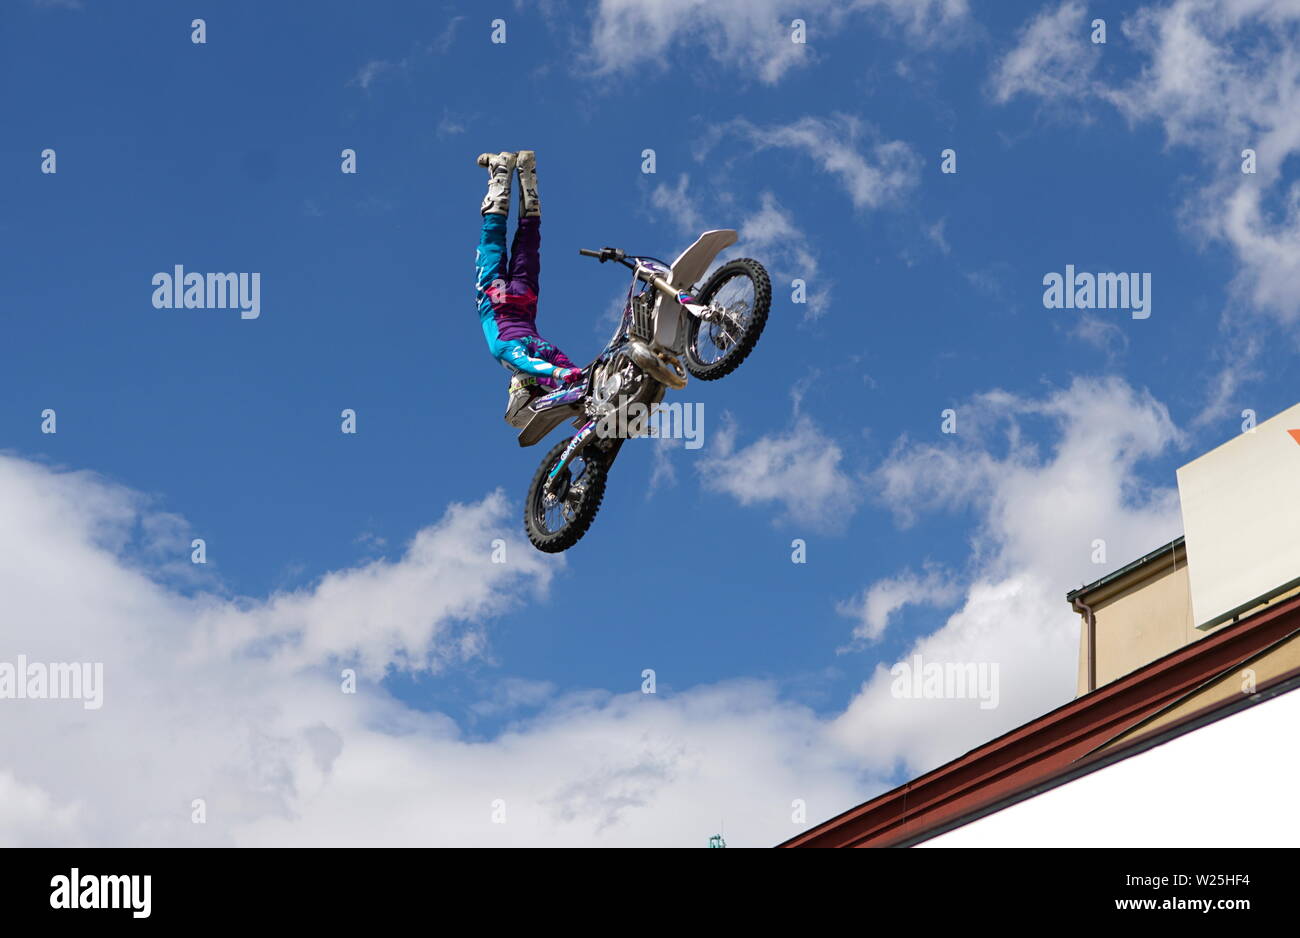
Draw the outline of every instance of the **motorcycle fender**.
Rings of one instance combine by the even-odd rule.
[[[729,229],[720,229],[705,232],[672,263],[669,281],[673,288],[680,291],[688,289],[700,280],[710,265],[720,252],[735,243],[738,238],[737,231]]]

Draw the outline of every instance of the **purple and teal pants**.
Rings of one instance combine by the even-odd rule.
[[[563,352],[540,336],[535,325],[539,287],[540,255],[540,217],[519,218],[509,256],[506,252],[507,215],[487,214],[483,219],[476,261],[476,299],[482,327],[491,354],[512,372],[535,376],[545,387],[556,387],[559,383],[554,376],[557,371],[577,367]]]

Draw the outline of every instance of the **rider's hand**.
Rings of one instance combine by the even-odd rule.
[[[556,378],[564,384],[573,384],[578,382],[582,376],[582,371],[577,368],[570,368],[557,371]]]

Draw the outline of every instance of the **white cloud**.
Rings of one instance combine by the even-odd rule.
[[[560,694],[549,682],[501,677],[500,685],[468,711],[512,718],[507,730],[472,740],[447,715],[410,709],[373,679],[392,667],[433,672],[489,650],[487,628],[494,618],[545,587],[555,567],[520,541],[512,511],[498,494],[452,509],[417,534],[399,557],[329,573],[314,586],[265,598],[232,599],[211,587],[178,593],[154,556],[183,528],[174,517],[155,518],[146,498],[85,473],[63,472],[0,455],[0,593],[6,597],[6,659],[103,662],[103,708],[91,711],[76,701],[0,700],[0,843],[60,845],[700,844],[723,823],[733,845],[770,845],[798,831],[789,818],[793,799],[806,800],[810,824],[873,795],[900,763],[911,772],[926,768],[1068,699],[1073,683],[1078,621],[1062,601],[1065,589],[1099,572],[1088,563],[1093,538],[1104,537],[1116,565],[1177,533],[1173,491],[1136,482],[1135,468],[1181,440],[1162,405],[1118,380],[1082,381],[1036,401],[994,391],[958,408],[959,435],[944,445],[901,443],[875,477],[876,489],[902,516],[938,509],[973,510],[981,519],[960,610],[914,647],[931,660],[997,661],[1002,675],[999,710],[980,711],[969,702],[906,702],[889,696],[889,674],[880,668],[841,716],[830,721],[785,699],[771,683],[743,680],[651,695],[593,690]],[[838,445],[798,413],[791,429],[738,448],[734,424],[723,428],[702,480],[744,501],[780,505],[792,518],[827,524],[849,512],[862,490],[844,471]],[[902,603],[928,604],[951,587],[904,571],[895,590],[878,583],[863,594],[860,629],[881,633]],[[1046,421],[1057,434],[1044,452],[1025,439],[1020,425]],[[343,667],[360,668],[358,694],[339,692]],[[494,537],[506,538],[508,564],[489,563]],[[193,800],[206,802],[207,824],[191,823]],[[492,824],[493,801],[504,802],[507,824]]]
[[[740,241],[719,260],[746,255],[760,259],[774,276],[774,288],[781,290],[797,278],[805,282],[803,317],[806,321],[817,320],[829,310],[835,282],[823,275],[814,243],[772,189],[759,190],[756,208],[728,223],[717,220],[737,217],[737,205],[754,205],[754,194],[745,194],[743,200],[723,183],[712,188],[692,190],[690,176],[682,172],[673,182],[656,184],[649,194],[650,206],[688,236],[722,224],[736,224]],[[785,125],[759,126],[741,117],[713,129],[704,151],[714,149],[726,138],[737,138],[748,143],[752,154],[772,149],[790,150],[810,158],[821,170],[836,179],[857,210],[877,209],[898,201],[919,182],[921,159],[908,144],[897,140],[884,140],[877,130],[846,114],[826,118],[807,116]],[[929,233],[944,247],[942,222]]]
[[[1266,373],[1255,365],[1258,360],[1264,344],[1260,334],[1245,328],[1230,329],[1228,342],[1216,349],[1214,358],[1223,363],[1217,375],[1208,382],[1209,389],[1206,402],[1201,411],[1192,419],[1192,425],[1199,428],[1226,418],[1241,419],[1243,410],[1232,405],[1240,390],[1247,382],[1262,379]]]
[[[1074,328],[1070,330],[1070,335],[1103,352],[1110,358],[1127,350],[1129,343],[1128,337],[1124,330],[1113,321],[1085,312],[1079,318]]]
[[[828,310],[834,283],[821,275],[819,261],[809,237],[795,222],[793,216],[770,191],[762,191],[757,209],[739,219],[737,230],[738,242],[720,256],[701,280],[727,260],[736,257],[752,257],[762,262],[773,279],[774,290],[780,290],[796,278],[805,280],[804,320],[816,320]],[[650,205],[671,221],[680,232],[692,239],[700,233],[723,224],[711,219],[728,218],[734,214],[735,199],[732,193],[715,193],[712,198],[690,190],[690,176],[684,173],[678,176],[675,183],[659,183],[650,191]]]
[[[1123,38],[1140,59],[1139,73],[1129,80],[1104,81],[1093,74],[1098,55],[1085,44],[1085,12],[1077,0],[1068,0],[1030,25],[994,75],[995,97],[1002,101],[1022,92],[1051,100],[1108,102],[1131,122],[1158,121],[1170,146],[1191,148],[1200,158],[1203,170],[1180,212],[1182,222],[1201,242],[1226,245],[1238,264],[1221,319],[1225,337],[1219,373],[1208,381],[1208,399],[1193,422],[1197,427],[1241,412],[1241,403],[1233,404],[1244,384],[1263,373],[1253,365],[1266,344],[1258,333],[1261,321],[1272,321],[1294,336],[1300,335],[1300,180],[1283,172],[1300,152],[1300,5],[1291,0],[1177,0],[1145,6],[1122,20]],[[1257,152],[1257,172],[1241,172],[1244,149]]]
[[[467,129],[462,119],[451,114],[448,110],[444,108],[443,114],[435,129],[437,136],[441,139],[465,133]]]
[[[409,53],[396,60],[374,59],[366,62],[348,82],[349,86],[356,85],[367,91],[378,80],[392,72],[406,73],[422,64],[429,56],[447,54],[454,42],[459,24],[466,18],[462,15],[457,15],[448,20],[441,32],[432,41],[414,43]],[[459,133],[462,129],[454,122],[449,123],[444,111],[444,117],[438,128],[439,137],[449,133]]]
[[[231,653],[254,647],[270,663],[292,670],[344,659],[368,677],[378,679],[389,669],[435,672],[447,662],[476,656],[483,637],[472,625],[516,606],[527,590],[544,591],[554,566],[520,541],[511,527],[503,524],[508,504],[499,489],[475,505],[452,504],[441,521],[416,533],[400,560],[375,559],[357,567],[328,573],[309,588],[275,594],[264,602],[210,604],[197,615],[196,625],[211,647]],[[492,539],[506,538],[508,563],[492,563]]]
[[[909,145],[900,140],[885,140],[875,128],[850,115],[837,115],[829,118],[806,116],[784,125],[758,126],[743,118],[733,120],[714,132],[718,138],[730,133],[740,135],[749,141],[756,152],[772,148],[788,149],[805,154],[822,170],[838,179],[856,209],[877,208],[894,201],[919,183],[921,159]]]
[[[488,716],[514,713],[524,708],[536,708],[555,698],[557,693],[557,686],[549,681],[532,680],[508,677],[491,681],[489,696],[470,705],[470,710],[480,716]]]
[[[809,238],[795,223],[791,215],[770,191],[761,193],[759,207],[754,213],[742,220],[738,232],[739,240],[728,256],[750,256],[763,259],[773,280],[774,291],[781,291],[796,278],[805,281],[804,320],[819,319],[829,308],[833,283],[821,275],[820,265]]]
[[[951,247],[946,238],[945,230],[946,224],[946,218],[942,218],[934,224],[926,228],[926,234],[929,239],[934,242],[943,254],[947,255],[951,253]]]
[[[684,234],[693,237],[707,229],[697,202],[698,196],[693,196],[689,191],[690,178],[687,173],[678,174],[675,184],[659,183],[650,191],[650,202],[653,208],[662,213]]]
[[[693,56],[703,52],[722,65],[749,73],[768,85],[778,82],[789,70],[812,60],[818,39],[841,29],[849,18],[861,13],[878,14],[881,25],[896,24],[912,42],[924,45],[959,35],[968,13],[966,0],[808,0],[795,11],[779,0],[600,0],[591,28],[586,60],[598,74],[633,72],[650,67],[667,68],[675,50],[685,46]],[[791,23],[796,16],[807,21],[807,43],[793,43]]]
[[[87,711],[79,701],[0,700],[0,844],[11,845],[591,845],[702,845],[722,822],[735,845],[770,845],[802,829],[790,821],[792,799],[806,799],[811,823],[863,797],[863,779],[826,734],[826,723],[805,707],[783,701],[771,684],[742,681],[646,696],[633,678],[625,694],[591,691],[558,695],[549,683],[508,678],[473,711],[481,715],[537,710],[488,740],[468,740],[449,717],[406,707],[371,678],[389,667],[434,669],[485,649],[482,629],[496,615],[543,587],[554,565],[520,541],[514,514],[499,495],[449,509],[440,521],[417,533],[399,559],[332,572],[310,589],[237,602],[206,589],[182,596],[154,576],[147,550],[136,550],[142,527],[154,527],[146,499],[85,473],[60,472],[10,456],[0,456],[0,557],[0,594],[5,595],[6,633],[0,660],[102,662],[103,708]],[[357,694],[340,692],[341,668],[362,669]],[[492,538],[507,539],[507,564],[490,564]],[[207,823],[191,823],[194,799],[205,801]],[[495,799],[504,801],[507,824],[491,823]]]
[[[446,54],[449,50],[454,41],[458,26],[466,17],[462,15],[458,15],[451,18],[440,34],[433,41],[430,45],[430,51],[440,54]]]
[[[666,60],[683,31],[692,37],[691,48],[704,52],[723,64],[754,71],[764,83],[775,83],[790,68],[808,58],[808,45],[792,43],[789,22],[777,17],[772,4],[765,2],[703,2],[699,0],[601,0],[592,23],[589,49],[598,75],[649,67],[667,68]]]
[[[680,441],[668,439],[661,439],[653,441],[653,451],[652,472],[648,488],[645,496],[647,500],[654,496],[661,486],[674,486],[677,480],[675,464],[673,457],[675,452],[684,447]]]
[[[909,605],[940,607],[954,603],[961,595],[960,585],[943,571],[929,567],[922,576],[908,570],[896,576],[877,581],[856,598],[839,604],[838,611],[859,621],[853,631],[853,638],[859,642],[876,642],[883,636],[893,615]]]
[[[349,80],[348,85],[356,85],[367,91],[379,77],[391,71],[405,69],[408,63],[406,58],[396,62],[384,60],[371,60],[362,65],[354,76]]]
[[[720,428],[714,430],[707,456],[699,461],[698,470],[704,488],[729,494],[743,505],[775,503],[783,508],[783,520],[832,529],[842,526],[859,502],[859,491],[851,478],[841,467],[844,455],[838,444],[805,416],[796,416],[792,427],[787,431],[765,435],[740,449],[736,447],[737,427],[728,414]]]
[[[80,813],[80,804],[55,805],[49,795],[39,788],[19,782],[11,773],[0,770],[0,848],[33,846],[38,847],[65,840],[76,830]]]
[[[803,317],[806,322],[818,319],[829,310],[834,287],[833,279],[823,276],[815,244],[771,188],[761,188],[757,194],[732,192],[725,183],[692,190],[690,174],[680,173],[673,182],[659,182],[649,192],[649,202],[655,212],[671,221],[682,233],[692,236],[709,228],[735,224],[740,240],[719,261],[738,256],[753,256],[767,266],[774,279],[774,290],[787,289],[795,278],[804,281]],[[806,116],[788,124],[760,126],[740,117],[712,129],[698,156],[702,159],[725,141],[739,140],[749,144],[749,155],[769,150],[789,150],[807,158],[837,181],[856,210],[878,209],[899,201],[919,183],[921,159],[906,142],[884,139],[877,129],[848,114],[825,117]],[[929,236],[946,250],[942,221],[929,230]],[[741,215],[736,207],[754,205],[758,206]]]
[[[1300,182],[1283,180],[1283,166],[1300,148],[1300,4],[1261,0],[1181,0],[1163,8],[1148,8],[1126,25],[1125,32],[1150,58],[1134,82],[1107,91],[1105,96],[1133,120],[1159,119],[1170,143],[1200,149],[1213,176],[1196,195],[1185,210],[1205,234],[1230,246],[1242,267],[1236,286],[1250,304],[1295,327],[1300,321]],[[1241,151],[1248,147],[1258,152],[1258,171],[1254,176],[1241,173]]]
[[[1055,97],[1079,96],[1088,93],[1090,76],[1100,57],[1102,46],[1091,44],[1085,5],[1079,0],[1066,0],[1055,8],[1043,11],[1020,31],[1016,46],[999,61],[993,77],[993,97],[1003,103],[1021,94]]]
[[[1136,472],[1141,464],[1181,444],[1183,438],[1162,404],[1118,379],[1075,380],[1070,387],[1035,400],[993,391],[957,408],[958,434],[944,443],[917,444],[904,439],[875,474],[880,497],[906,524],[923,512],[974,511],[979,519],[962,608],[907,650],[935,663],[989,663],[999,665],[999,706],[982,711],[975,700],[919,700],[893,697],[889,669],[881,664],[834,726],[836,735],[879,772],[901,762],[910,774],[931,768],[1072,698],[1075,684],[1079,620],[1063,599],[1067,590],[1095,578],[1175,537],[1182,527],[1172,486],[1144,484]],[[884,630],[890,608],[900,599],[917,602],[930,584],[903,575],[901,590],[882,590],[865,631]],[[1046,422],[1051,446],[1043,448],[1029,441],[1024,426]],[[1095,539],[1107,542],[1107,565],[1090,563]]]
[[[487,744],[468,744],[451,739],[424,738],[418,747],[391,735],[372,735],[327,788],[295,819],[268,816],[249,829],[244,841],[253,844],[310,843],[323,838],[346,844],[372,843],[381,831],[390,842],[414,844],[527,846],[656,845],[700,846],[724,824],[731,845],[771,845],[803,828],[790,823],[792,799],[806,798],[811,815],[828,816],[859,797],[836,747],[825,742],[825,725],[803,708],[780,703],[767,685],[741,682],[696,690],[670,699],[642,693],[577,695]],[[501,800],[507,823],[491,824],[492,802]]]
[[[1092,76],[1097,50],[1087,42],[1084,7],[1071,0],[1030,24],[1017,45],[1002,61],[994,77],[995,96],[1002,101],[1022,92],[1050,99],[1083,98],[1109,102],[1131,121],[1159,121],[1170,145],[1190,147],[1200,154],[1207,172],[1182,212],[1197,234],[1228,245],[1240,265],[1234,287],[1243,305],[1292,327],[1300,326],[1300,184],[1283,180],[1284,165],[1300,151],[1300,6],[1291,0],[1183,0],[1146,6],[1124,20],[1122,33],[1143,60],[1138,74],[1130,80],[1106,83]],[[1242,151],[1250,147],[1258,153],[1258,173],[1241,173]],[[1234,317],[1249,310],[1232,308],[1224,316]]]

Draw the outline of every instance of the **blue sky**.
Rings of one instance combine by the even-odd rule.
[[[0,444],[13,464],[37,467],[11,498],[51,498],[50,478],[76,479],[62,510],[87,518],[86,554],[147,576],[156,600],[255,618],[281,595],[319,595],[326,576],[411,565],[410,542],[458,503],[473,517],[445,546],[483,594],[423,619],[413,596],[411,627],[361,650],[388,677],[369,685],[392,720],[421,713],[465,744],[441,769],[592,719],[616,728],[650,667],[680,723],[643,730],[671,751],[753,767],[792,763],[772,798],[780,815],[804,784],[822,794],[807,821],[823,819],[1070,698],[1077,631],[1063,594],[1178,534],[1173,469],[1240,431],[1243,408],[1265,418],[1296,401],[1289,370],[1297,340],[1295,163],[1285,100],[1296,14],[1233,24],[1234,2],[1016,4],[929,0],[847,4],[637,2],[472,4],[235,2],[183,10],[170,3],[20,2],[1,10],[0,247],[9,261],[0,297]],[[470,286],[484,176],[473,160],[481,150],[536,149],[544,214],[540,330],[585,363],[606,340],[623,277],[576,254],[606,244],[670,259],[705,228],[739,228],[741,250],[768,265],[776,288],[770,324],[751,359],[734,376],[679,393],[706,410],[701,450],[643,441],[625,447],[594,529],[562,559],[536,557],[519,537],[522,495],[543,449],[521,450],[501,418],[507,378],[482,343]],[[917,651],[1003,663],[1004,707],[926,710],[887,701],[879,670]],[[690,762],[667,757],[626,806],[557,814],[576,843],[651,838]],[[1152,274],[1153,315],[1043,308],[1042,277],[1066,267]],[[193,271],[260,271],[262,314],[152,308],[152,276],[179,263]],[[52,805],[93,799],[38,756],[10,767],[13,785],[46,792]],[[723,712],[778,713],[744,725],[744,753],[707,745],[714,693]],[[353,660],[345,622],[297,672],[319,683]],[[803,828],[737,812],[728,825],[742,843],[771,843]],[[291,841],[290,822],[278,816],[224,829],[234,842]],[[96,608],[89,579],[49,552],[49,576]],[[141,842],[142,827],[67,829],[70,841]],[[733,795],[718,781],[680,795],[710,818]],[[1218,53],[1195,63],[1172,26],[1180,16]],[[329,826],[323,801],[282,808],[305,829]],[[495,536],[510,540],[508,573],[481,573]],[[695,820],[662,836],[702,844],[713,831]],[[190,537],[207,540],[209,565],[186,565]],[[1260,173],[1241,175],[1239,151],[1260,147]],[[596,804],[609,790],[597,765],[586,776]],[[58,630],[33,595],[33,631]],[[808,20],[807,45],[788,42],[794,15]],[[490,43],[492,15],[507,19],[507,43]],[[806,279],[813,303],[791,302],[793,278]],[[356,409],[358,434],[339,433],[341,409]],[[567,791],[562,765],[535,791]],[[191,17],[206,17],[207,43],[190,42]],[[1087,41],[1093,18],[1107,20],[1106,45]],[[1107,539],[1109,564],[1091,563],[1092,539]],[[339,172],[342,148],[357,151],[358,174]],[[40,433],[44,408],[57,410],[58,434]],[[956,409],[958,433],[939,432],[943,409]],[[956,149],[957,173],[940,173],[940,152]],[[791,563],[792,539],[807,541],[808,563]],[[57,151],[57,174],[40,173],[44,148]],[[43,544],[39,532],[14,532],[14,544]],[[643,149],[656,150],[656,173],[642,173]]]

